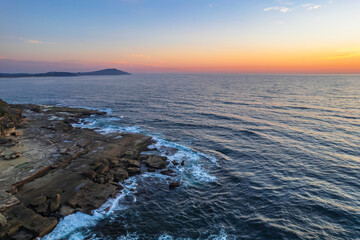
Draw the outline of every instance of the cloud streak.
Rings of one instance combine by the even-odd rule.
[[[278,11],[284,14],[296,9],[302,8],[308,10],[314,10],[318,9],[323,6],[320,4],[308,3],[300,5],[294,6],[291,9],[289,5],[292,5],[294,3],[292,2],[285,2],[281,1],[280,4],[285,5],[286,6],[282,6],[272,6],[262,9],[266,12],[273,11]]]
[[[321,4],[313,4],[309,3],[307,4],[303,4],[302,7],[308,10],[315,10],[321,7]]]
[[[292,10],[292,9],[287,7],[273,6],[274,7],[269,7],[264,9],[265,12],[271,11],[276,10],[274,11],[279,11],[283,13],[286,13]]]
[[[326,59],[332,60],[343,59],[350,58],[359,57],[360,55],[360,51],[341,51],[344,53],[334,56],[329,57]]]
[[[54,42],[45,42],[37,40],[26,40],[26,42],[33,44],[57,44]]]

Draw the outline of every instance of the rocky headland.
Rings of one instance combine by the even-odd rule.
[[[0,78],[15,78],[34,77],[66,77],[87,76],[107,76],[126,75],[130,75],[132,74],[121,70],[120,70],[113,68],[109,69],[105,69],[96,71],[88,72],[57,72],[55,71],[43,73],[0,73]]]
[[[92,115],[105,115],[105,112],[80,108],[76,108],[30,105],[32,104],[12,105],[0,100],[0,239],[33,239],[44,236],[55,228],[60,218],[64,217],[77,211],[88,213],[102,205],[109,197],[113,197],[121,191],[122,187],[119,183],[131,176],[149,171],[159,171],[163,174],[171,176],[176,173],[168,167],[168,158],[157,155],[142,154],[153,142],[151,137],[139,134],[124,134],[118,133],[103,135],[93,130],[81,128],[74,128],[73,124]],[[179,187],[179,182],[170,182],[169,189]],[[173,165],[184,164],[173,161]]]

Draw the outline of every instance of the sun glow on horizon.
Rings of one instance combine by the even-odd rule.
[[[360,73],[360,31],[356,31],[360,18],[360,1],[350,0],[318,0],[307,3],[297,0],[285,2],[274,0],[262,0],[255,3],[241,0],[231,0],[224,2],[209,0],[201,0],[194,2],[175,0],[171,2],[160,0],[156,3],[144,0],[134,1],[122,1],[107,3],[97,0],[90,0],[84,5],[65,0],[64,4],[44,1],[36,5],[23,0],[21,4],[5,0],[4,6],[7,11],[0,15],[0,72],[13,71],[19,72],[48,70],[86,69],[104,67],[115,67],[133,72],[222,72],[255,73]],[[82,6],[81,10],[75,10],[76,5]]]

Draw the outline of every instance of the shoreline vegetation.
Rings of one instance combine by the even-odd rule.
[[[0,239],[33,239],[37,237],[43,237],[54,229],[61,218],[79,211],[88,214],[99,207],[110,198],[121,192],[122,187],[119,183],[131,176],[148,172],[158,171],[164,175],[173,176],[175,172],[167,167],[169,160],[164,156],[145,154],[144,151],[155,150],[148,147],[155,142],[151,137],[140,134],[118,133],[113,133],[105,135],[90,129],[72,127],[72,124],[78,123],[93,115],[105,115],[105,112],[80,108],[61,107],[25,104],[8,104],[0,99]],[[171,182],[168,188],[172,189],[179,186],[180,182]],[[172,161],[174,165],[185,164]]]
[[[102,76],[107,75],[111,76],[118,75],[130,75],[132,74],[127,72],[113,68],[111,69],[105,69],[96,71],[88,72],[58,72],[52,71],[54,72],[38,73],[0,73],[0,78],[14,78],[33,77],[65,77],[86,76]]]

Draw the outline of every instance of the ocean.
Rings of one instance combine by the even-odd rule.
[[[105,135],[110,132],[137,132],[152,136],[158,141],[153,147],[158,149],[162,155],[179,162],[185,160],[185,165],[174,166],[177,176],[170,177],[157,173],[148,173],[130,178],[123,184],[124,190],[90,215],[76,213],[61,220],[55,230],[43,239],[218,239],[360,239],[360,75],[193,75],[189,74],[137,75],[128,76],[69,77],[0,79],[0,98],[10,103],[27,103],[86,107],[106,110],[108,115],[100,117],[91,117],[75,127],[93,128]],[[181,182],[181,186],[173,190],[168,190],[168,184],[175,179]]]

